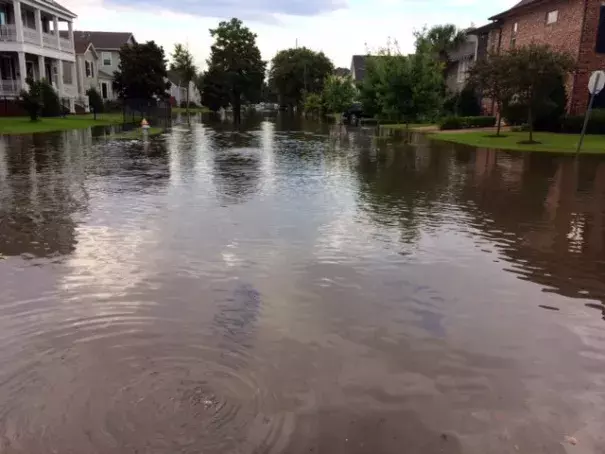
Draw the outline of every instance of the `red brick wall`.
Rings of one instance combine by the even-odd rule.
[[[582,39],[578,60],[578,67],[576,77],[576,81],[572,98],[571,112],[577,114],[584,113],[588,104],[589,96],[587,88],[589,78],[592,71],[605,69],[605,54],[596,54],[595,49],[597,32],[601,2],[596,0],[587,0],[586,9]]]
[[[579,55],[585,4],[585,0],[555,0],[522,12],[505,19],[502,27],[501,50],[505,51],[511,48],[511,39],[514,22],[518,23],[515,46],[520,47],[533,43],[540,44],[546,44],[559,51],[568,53],[576,60]],[[568,111],[573,111],[577,101],[575,94],[578,82],[576,76],[570,75],[566,84],[568,96]],[[558,10],[558,19],[556,23],[546,24],[547,13],[554,10]],[[596,5],[597,1],[587,0]]]

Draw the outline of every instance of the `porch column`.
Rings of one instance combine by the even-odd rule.
[[[35,12],[36,29],[39,34],[39,43],[40,47],[43,47],[43,34],[42,36],[43,30],[42,25],[41,10],[37,8],[36,7]]]
[[[39,78],[39,80],[45,79],[46,78],[45,67],[45,57],[41,55],[39,55],[38,58]]]
[[[71,71],[71,75],[72,85],[76,92],[77,94],[77,89],[78,85],[76,67],[77,61],[70,64]]]
[[[55,35],[57,49],[61,50],[60,41],[59,27],[58,22],[58,18],[57,16],[53,16],[54,29],[56,36]]]
[[[70,21],[68,23],[68,37],[71,43],[72,48],[75,48],[74,34],[73,31],[73,23],[74,22]]]
[[[61,60],[56,60],[56,61],[58,68],[58,75],[57,88],[60,99],[64,97],[64,95],[63,66],[63,61]]]
[[[24,42],[23,31],[23,25],[21,8],[21,4],[20,0],[13,0],[14,14],[15,17],[16,35],[17,42]]]
[[[26,82],[26,75],[27,73],[26,68],[25,53],[23,52],[18,52],[19,75],[19,79],[21,84],[21,88],[23,89],[27,89]]]

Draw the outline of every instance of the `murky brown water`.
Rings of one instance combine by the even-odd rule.
[[[234,133],[229,126],[209,123],[177,126],[170,134],[149,144],[105,142],[84,131],[25,138],[4,138],[0,143],[0,360],[0,453],[329,453],[605,453],[605,321],[605,159],[528,154],[501,153],[433,144],[415,136],[409,146],[397,139],[374,139],[371,131],[350,131],[280,120],[250,121],[246,130]]]

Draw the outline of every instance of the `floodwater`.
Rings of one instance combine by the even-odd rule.
[[[375,137],[374,130],[349,129],[281,118],[251,118],[241,130],[200,118],[146,144],[108,141],[87,130],[38,136],[0,138],[0,453],[137,453],[346,454],[419,453],[605,453],[605,158],[497,152],[428,142],[424,137]]]

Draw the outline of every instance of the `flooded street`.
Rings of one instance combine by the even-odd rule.
[[[107,141],[86,130],[36,136],[0,138],[0,450],[1,454],[96,453],[386,454],[396,453],[600,453],[605,449],[605,305],[605,157],[507,153],[429,142],[423,136],[375,138],[375,131],[276,118],[250,119],[243,130],[199,118],[190,127],[183,123],[150,143]]]

